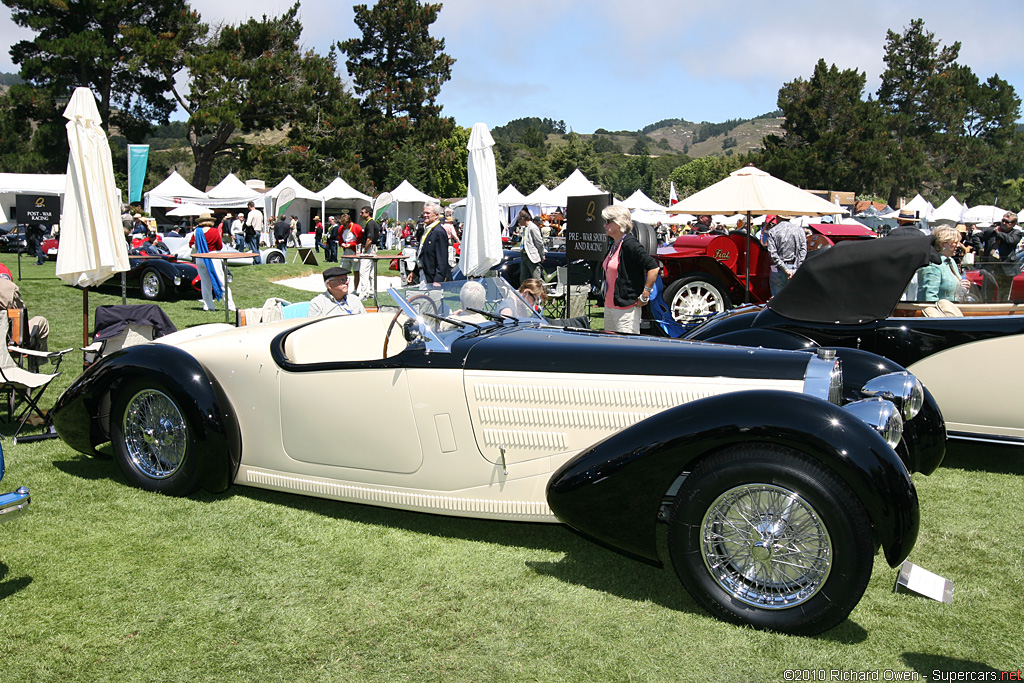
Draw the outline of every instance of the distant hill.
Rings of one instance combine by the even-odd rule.
[[[604,138],[619,147],[623,153],[630,153],[639,138],[645,137],[651,154],[657,156],[665,154],[683,153],[693,158],[715,155],[741,154],[760,148],[764,137],[771,134],[781,134],[783,119],[781,112],[773,112],[751,119],[740,119],[717,123],[694,123],[679,119],[667,119],[647,126],[640,131],[608,131],[600,128],[592,135],[581,136],[606,147],[608,142],[599,142],[594,138]]]

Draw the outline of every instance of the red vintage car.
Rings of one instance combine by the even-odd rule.
[[[748,288],[747,283],[747,234],[743,231],[733,231],[726,235],[711,233],[682,235],[668,245],[658,248],[657,257],[663,266],[664,296],[674,319],[684,321],[698,315],[714,314],[743,303],[764,303],[771,297],[768,278],[771,263],[767,250],[757,237],[750,237],[749,242],[751,251]],[[828,248],[843,240],[873,239],[877,234],[865,226],[841,224],[813,224],[808,227],[808,251]]]

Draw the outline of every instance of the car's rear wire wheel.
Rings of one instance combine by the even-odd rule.
[[[671,508],[669,523],[669,546],[673,567],[693,598],[717,617],[736,623],[748,623],[757,628],[810,636],[838,625],[858,603],[871,575],[875,546],[870,520],[860,500],[838,476],[813,459],[792,449],[768,444],[735,447],[716,454],[701,462],[685,479]]]
[[[119,388],[112,402],[111,418],[111,435],[116,461],[130,483],[144,489],[178,496],[191,494],[200,487],[199,466],[192,439],[193,432],[178,400],[168,391],[155,381],[140,380]]]

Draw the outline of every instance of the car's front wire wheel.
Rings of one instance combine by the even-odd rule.
[[[769,445],[734,447],[705,460],[688,475],[674,502],[670,516],[669,547],[674,568],[686,588],[697,601],[720,619],[793,634],[811,635],[831,628],[846,618],[859,601],[870,577],[875,552],[870,520],[860,500],[838,476],[810,458],[791,449]]]
[[[111,435],[116,461],[130,483],[141,488],[176,496],[188,495],[200,488],[199,467],[192,439],[192,431],[177,398],[156,382],[141,380],[120,388],[113,400],[111,414]]]

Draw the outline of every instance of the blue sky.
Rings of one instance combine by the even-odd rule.
[[[886,30],[902,31],[914,18],[924,18],[926,27],[944,44],[961,41],[960,59],[983,80],[996,73],[1024,95],[1024,3],[1019,0],[931,1],[824,3],[803,0],[694,2],[690,0],[517,0],[508,3],[485,0],[447,0],[432,33],[446,39],[446,51],[458,60],[440,98],[445,112],[466,128],[480,120],[493,127],[527,115],[560,119],[577,132],[590,133],[597,128],[634,130],[667,117],[716,122],[759,115],[775,109],[778,90],[786,81],[809,75],[819,57],[842,68],[854,68],[866,72],[868,93],[877,90]],[[355,35],[351,4],[334,0],[304,0],[300,9],[306,46],[324,52],[332,43]],[[279,14],[292,4],[283,0],[193,0],[192,4],[208,22],[236,22],[250,16]],[[30,34],[12,24],[8,8],[0,6],[0,42],[5,46]],[[0,55],[0,71],[16,71],[5,48]]]

